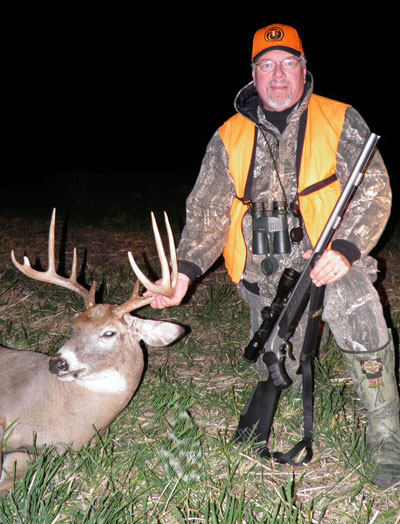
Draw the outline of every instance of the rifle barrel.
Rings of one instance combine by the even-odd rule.
[[[380,136],[371,133],[365,143],[357,161],[335,206],[316,244],[311,257],[301,273],[295,286],[273,329],[265,345],[265,350],[276,351],[291,336],[307,304],[311,287],[310,273],[317,260],[326,249],[340,223],[348,204],[353,196],[363,177],[363,174],[379,140]]]

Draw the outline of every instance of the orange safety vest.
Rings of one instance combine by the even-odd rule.
[[[307,233],[314,247],[341,192],[339,181],[335,178],[337,150],[343,128],[346,111],[349,105],[313,94],[308,105],[308,114],[298,184],[299,204]],[[237,197],[243,198],[253,152],[255,135],[255,124],[242,115],[238,113],[225,122],[218,131],[229,155],[229,169],[234,182]],[[239,283],[244,270],[247,252],[242,230],[243,218],[249,207],[236,197],[231,208],[231,223],[227,243],[223,252],[228,273],[235,283]],[[332,181],[321,187],[308,193],[307,189],[331,177]]]

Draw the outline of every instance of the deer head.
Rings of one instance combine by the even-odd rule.
[[[74,248],[72,267],[70,277],[64,277],[57,274],[55,267],[55,209],[53,211],[49,232],[48,253],[48,270],[39,271],[32,268],[28,258],[24,257],[23,265],[18,262],[12,250],[11,257],[14,264],[22,273],[33,279],[58,285],[76,292],[84,299],[86,310],[74,318],[74,333],[68,341],[49,362],[49,370],[62,381],[69,382],[76,381],[85,387],[100,392],[121,392],[127,388],[127,377],[123,371],[128,361],[132,361],[128,367],[130,376],[135,382],[139,380],[143,369],[143,361],[138,342],[142,340],[151,346],[164,346],[177,339],[184,332],[182,327],[172,323],[141,319],[129,313],[150,303],[156,293],[168,296],[172,295],[176,286],[178,273],[175,246],[172,232],[166,213],[165,218],[171,262],[171,272],[154,215],[151,215],[157,250],[162,270],[161,282],[157,284],[150,281],[139,268],[131,252],[127,253],[132,268],[138,278],[129,301],[119,305],[95,304],[95,282],[89,290],[77,281],[77,254]],[[138,291],[140,282],[152,293],[147,296],[140,296]]]

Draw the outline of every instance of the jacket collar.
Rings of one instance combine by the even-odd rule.
[[[241,114],[253,122],[257,125],[260,125],[259,117],[259,113],[258,109],[260,104],[260,100],[253,81],[251,81],[240,90],[237,95],[234,102],[234,106],[237,112]],[[307,107],[313,90],[313,78],[310,72],[307,72],[306,79],[305,90],[302,98],[294,108],[289,117],[288,120],[292,120],[295,118],[300,118],[301,115]]]

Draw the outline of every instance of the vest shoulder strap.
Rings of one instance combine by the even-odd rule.
[[[257,138],[257,133],[255,124],[242,115],[238,113],[223,124],[219,129],[219,133],[225,147],[229,154],[229,165],[231,173],[235,173],[234,180],[236,195],[241,200],[250,198],[251,190],[251,180],[247,189],[248,179],[253,178],[248,176],[252,172],[254,161],[255,149],[254,145]]]

